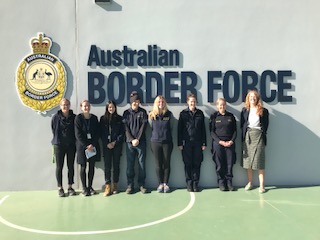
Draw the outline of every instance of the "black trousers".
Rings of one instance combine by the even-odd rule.
[[[113,170],[112,173],[112,179],[114,183],[118,183],[119,179],[120,169],[120,160],[122,153],[122,143],[118,145],[117,145],[112,149],[108,149],[105,145],[104,148],[104,170],[105,182],[106,184],[110,184],[111,182],[111,170]]]
[[[202,146],[195,143],[194,144],[190,143],[188,143],[183,147],[182,154],[185,167],[185,173],[187,186],[190,187],[197,186],[199,182],[200,176],[200,172],[201,164],[203,160],[203,155]]]
[[[88,162],[84,163],[85,164],[80,164],[81,168],[80,169],[80,177],[82,184],[83,189],[91,188],[92,186],[95,170],[95,161],[93,159],[89,159]],[[88,174],[88,186],[87,183],[87,174],[86,172],[87,164],[89,165]]]
[[[65,155],[67,159],[68,177],[68,184],[71,185],[74,183],[74,165],[76,149],[75,145],[65,146],[67,145],[53,145],[54,153],[56,164],[56,175],[57,183],[58,187],[62,187],[62,175],[65,157]]]
[[[165,143],[151,142],[151,148],[154,155],[155,159],[156,172],[159,184],[162,183],[168,183],[171,169],[170,166],[171,159],[171,155],[173,148],[173,143]]]
[[[227,184],[232,184],[233,172],[233,166],[235,162],[235,144],[230,147],[225,147],[219,144],[214,142],[213,145],[213,161],[215,162],[217,178],[217,183],[218,181],[219,186],[223,186]]]

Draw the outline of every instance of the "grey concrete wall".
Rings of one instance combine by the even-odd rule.
[[[281,1],[273,0],[265,2],[251,0],[245,1],[226,1],[206,0],[197,2],[193,1],[183,1],[117,0],[108,5],[96,5],[93,0],[32,0],[28,1],[16,0],[3,0],[0,6],[0,21],[1,77],[0,100],[2,104],[2,113],[0,119],[1,147],[0,190],[44,190],[56,188],[55,167],[51,162],[51,138],[50,121],[57,108],[41,115],[23,105],[20,100],[16,88],[15,77],[18,66],[25,56],[31,53],[29,40],[37,36],[37,32],[43,32],[54,41],[50,52],[59,57],[65,66],[68,78],[66,97],[71,100],[73,110],[79,114],[79,102],[88,97],[88,72],[97,71],[107,76],[114,71],[125,73],[132,71],[143,73],[153,70],[162,74],[166,71],[192,71],[198,74],[199,106],[208,118],[215,108],[207,99],[207,71],[223,71],[234,70],[240,73],[245,70],[252,70],[260,74],[266,70],[292,70],[294,75],[290,81],[292,88],[285,93],[293,97],[292,103],[280,103],[276,101],[264,104],[270,112],[270,127],[268,134],[266,177],[266,185],[308,185],[319,184],[319,164],[318,149],[320,149],[320,112],[317,107],[320,86],[319,79],[320,30],[318,26],[320,19],[317,10],[320,4],[317,0],[299,1]],[[152,68],[129,67],[97,67],[87,66],[90,46],[94,44],[103,49],[122,49],[125,44],[134,49],[146,49],[148,45],[156,44],[164,49],[179,49],[183,54],[183,63],[177,69],[156,67]],[[171,186],[184,187],[184,177],[183,164],[175,141],[175,147],[172,158]],[[216,177],[210,151],[208,146],[202,168],[201,185],[208,187],[216,186]],[[147,185],[154,188],[157,184],[152,153],[148,149],[147,156]],[[246,185],[246,176],[238,161],[234,168],[234,184],[239,186]],[[103,183],[103,162],[97,164],[95,187],[100,187]],[[238,101],[229,105],[229,110],[239,118],[242,102]],[[186,104],[170,104],[169,106],[176,119]],[[121,177],[120,184],[123,188],[126,184],[125,170],[126,164],[124,151],[121,167]],[[93,106],[91,111],[99,117],[104,113],[104,105],[106,101]],[[122,103],[118,110],[121,115],[129,105]],[[238,158],[240,156],[240,137],[237,141]],[[142,104],[147,110],[151,110],[151,104]],[[269,88],[276,89],[278,84],[271,84]],[[79,185],[78,173],[75,181]],[[208,140],[209,146],[211,141],[208,132]]]

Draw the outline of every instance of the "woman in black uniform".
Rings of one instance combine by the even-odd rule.
[[[226,100],[223,98],[219,98],[216,102],[216,106],[218,110],[212,114],[210,118],[210,122],[209,126],[212,139],[212,145],[213,161],[215,162],[218,185],[221,191],[225,191],[227,190],[232,191],[234,190],[232,182],[233,174],[233,166],[236,160],[235,144],[236,136],[237,136],[236,121],[234,115],[226,110]]]
[[[187,100],[188,108],[180,112],[178,123],[178,146],[182,153],[183,160],[185,165],[185,171],[187,187],[187,190],[191,192],[195,192],[199,191],[198,185],[200,176],[200,172],[201,164],[203,160],[203,152],[205,149],[207,144],[206,141],[206,133],[204,119],[204,115],[202,111],[196,107],[196,96],[193,94],[188,94]]]

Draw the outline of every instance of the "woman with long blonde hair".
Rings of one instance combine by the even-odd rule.
[[[245,187],[245,190],[251,190],[253,187],[253,170],[258,170],[259,180],[259,192],[262,193],[266,192],[264,183],[265,175],[265,147],[267,143],[267,131],[269,123],[269,113],[267,109],[263,107],[263,103],[259,94],[256,90],[252,90],[247,93],[245,103],[245,107],[242,109],[240,125],[242,129],[242,138],[243,146],[241,166],[247,170],[248,183]]]
[[[152,130],[151,139],[151,148],[155,158],[156,172],[159,184],[157,191],[167,193],[171,190],[168,184],[170,173],[170,167],[171,155],[173,147],[172,134],[172,121],[173,117],[172,112],[168,110],[166,101],[163,96],[157,96],[154,101],[153,110],[149,114],[149,119]]]

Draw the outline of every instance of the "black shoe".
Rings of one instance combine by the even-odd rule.
[[[140,190],[142,194],[148,193],[147,192],[147,190],[144,186],[140,186]]]
[[[134,192],[134,188],[130,186],[128,186],[126,190],[126,193],[129,194],[133,194]]]
[[[89,190],[88,189],[84,189],[82,192],[82,196],[88,197],[86,196],[91,196]]]
[[[193,183],[193,191],[195,192],[199,192],[199,188],[197,183]]]
[[[191,186],[187,186],[187,191],[189,192],[193,192],[193,187]]]
[[[75,190],[71,187],[69,188],[68,189],[68,195],[71,196],[76,196],[76,194]]]
[[[94,195],[98,193],[91,187],[90,186],[89,191],[90,195]]]
[[[59,198],[60,197],[65,197],[64,189],[62,188],[61,187],[58,191]]]
[[[219,187],[220,191],[226,191],[226,187],[224,185],[220,185]]]
[[[234,188],[232,184],[230,183],[229,182],[227,186],[229,191],[234,191]]]
[[[193,186],[193,182],[191,181],[187,181],[187,191],[189,192],[193,192],[194,191]]]

